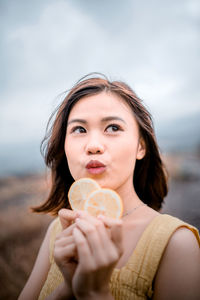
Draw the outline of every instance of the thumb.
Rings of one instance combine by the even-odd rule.
[[[77,216],[77,213],[75,211],[63,208],[64,209],[59,210],[58,214],[63,230],[67,228],[67,227],[71,225]]]

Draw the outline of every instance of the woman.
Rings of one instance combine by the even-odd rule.
[[[162,215],[158,212],[167,193],[166,177],[156,141],[150,115],[134,92],[124,82],[110,82],[106,79],[99,78],[84,78],[73,87],[60,106],[48,138],[46,148],[46,164],[51,168],[52,180],[52,187],[47,201],[42,205],[33,209],[36,212],[52,213],[59,216],[49,226],[30,277],[18,299],[96,299],[188,299],[198,299],[200,292],[199,282],[200,274],[200,253],[199,249],[200,241],[197,230],[188,224],[168,215]],[[122,220],[115,220],[101,216],[95,218],[82,211],[75,212],[70,210],[67,198],[68,190],[73,181],[83,177],[87,177],[95,179],[101,187],[111,188],[121,196],[124,208]]]

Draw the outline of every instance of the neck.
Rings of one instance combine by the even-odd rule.
[[[119,187],[116,191],[120,196],[123,202],[123,214],[125,214],[137,206],[142,204],[143,202],[141,201],[136,193],[132,183],[132,181],[130,185],[129,183],[129,187],[122,185],[124,186]]]

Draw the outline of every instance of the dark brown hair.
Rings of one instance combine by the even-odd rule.
[[[51,169],[51,177],[52,183],[50,192],[48,197],[42,205],[32,208],[32,211],[49,213],[56,215],[60,208],[69,207],[67,195],[69,188],[74,180],[71,175],[69,170],[67,161],[64,150],[64,146],[68,117],[71,110],[75,103],[85,96],[97,94],[103,92],[109,92],[118,95],[127,102],[133,112],[139,126],[140,134],[145,143],[146,153],[143,159],[136,161],[133,183],[137,194],[142,201],[157,211],[161,208],[163,200],[168,191],[166,173],[160,155],[154,132],[152,120],[150,114],[132,89],[126,83],[119,81],[111,81],[98,75],[98,77],[87,78],[88,74],[75,84],[56,111],[57,113],[53,125],[49,128],[50,120],[47,129],[47,133],[41,145],[44,153],[46,165]],[[50,117],[51,121],[55,114]]]

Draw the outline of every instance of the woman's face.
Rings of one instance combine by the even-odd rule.
[[[69,115],[65,141],[65,151],[70,171],[75,180],[85,177],[93,178],[99,183],[101,187],[111,188],[117,191],[122,187],[133,187],[133,175],[136,159],[143,158],[145,151],[139,135],[138,125],[128,104],[118,96],[112,93],[103,92],[98,94],[84,97],[77,102],[72,109]]]

